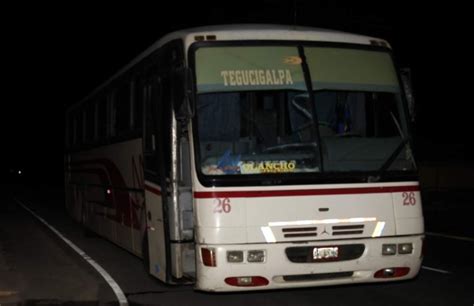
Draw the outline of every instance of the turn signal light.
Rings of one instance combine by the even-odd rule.
[[[203,264],[206,266],[212,267],[216,267],[217,263],[216,265],[215,249],[211,248],[201,248],[201,252]]]

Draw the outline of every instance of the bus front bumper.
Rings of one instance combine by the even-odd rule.
[[[422,248],[424,235],[415,235],[411,236],[371,238],[352,240],[343,240],[290,243],[211,245],[196,245],[196,255],[197,271],[196,289],[206,291],[230,291],[259,290],[291,288],[334,285],[356,283],[395,281],[414,278],[418,274],[422,260]],[[248,262],[254,260],[263,262]],[[261,255],[264,251],[263,261]]]

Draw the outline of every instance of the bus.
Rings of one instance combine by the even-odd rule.
[[[330,30],[295,26],[246,24],[202,27],[176,31],[163,37],[85,98],[66,110],[65,188],[67,211],[89,232],[106,238],[142,258],[148,273],[168,284],[192,284],[200,291],[238,291],[289,288],[390,281],[412,279],[418,274],[423,257],[424,220],[411,134],[412,99],[406,82],[396,65],[390,44],[382,39]]]

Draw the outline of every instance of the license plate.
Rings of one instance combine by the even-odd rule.
[[[338,247],[317,247],[313,248],[313,260],[338,259]]]

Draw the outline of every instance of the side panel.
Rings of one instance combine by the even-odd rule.
[[[67,166],[69,174],[66,189],[71,193],[67,197],[69,202],[68,206],[73,213],[74,218],[83,222],[85,226],[121,246],[136,254],[141,256],[142,242],[138,237],[142,237],[145,230],[145,218],[143,184],[142,139],[136,139],[97,148],[87,151],[70,154],[70,161]]]

